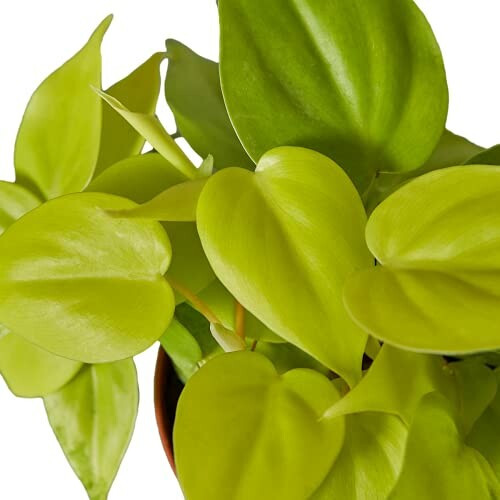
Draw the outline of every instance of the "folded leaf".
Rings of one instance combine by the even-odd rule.
[[[56,356],[37,347],[19,336],[8,333],[0,338],[0,373],[11,391],[18,397],[42,397],[56,391],[70,381],[82,367],[81,363]]]
[[[408,171],[419,167],[428,159],[442,135],[447,114],[448,93],[441,53],[426,19],[412,0],[331,0],[327,2],[304,0],[273,0],[222,0],[219,5],[221,32],[221,78],[224,97],[232,123],[247,152],[256,162],[269,149],[279,146],[303,146],[319,151],[336,160],[348,173],[362,193],[378,171]]]
[[[274,500],[278,499],[301,500],[309,497],[322,481],[340,451],[344,436],[344,422],[342,418],[327,422],[317,419],[339,396],[335,388],[325,376],[311,370],[298,369],[279,376],[271,363],[261,355],[249,351],[224,354],[211,360],[191,378],[181,396],[178,407],[174,429],[174,444],[178,476],[185,496],[191,500],[229,499],[234,500]]]
[[[478,153],[467,161],[467,164],[472,165],[500,165],[500,145],[497,145]]]
[[[407,428],[398,417],[381,413],[364,413],[345,417],[346,427],[345,440],[340,454],[328,475],[318,490],[311,496],[309,500],[385,500],[396,483],[402,464],[407,435]]]
[[[382,265],[356,274],[350,278],[345,290],[345,303],[352,317],[365,331],[382,340],[400,347],[418,351],[463,354],[500,348],[498,329],[500,314],[498,303],[500,296],[500,206],[497,201],[500,194],[500,167],[488,166],[464,166],[435,171],[410,182],[387,199],[373,212],[366,229],[367,243],[373,254]]]
[[[48,202],[32,211],[11,226],[0,238],[0,321],[12,332],[57,355],[88,363],[113,361],[134,355],[144,350],[160,337],[172,318],[174,306],[173,293],[163,276],[169,265],[171,254],[168,238],[159,224],[150,221],[120,220],[109,216],[105,211],[132,207],[134,202],[111,195],[84,193],[65,196]]]
[[[18,133],[15,150],[16,180],[46,199],[52,198],[68,193],[81,191],[92,178],[99,152],[101,128],[101,103],[99,97],[92,91],[91,86],[101,87],[101,59],[100,48],[103,37],[112,19],[111,16],[104,20],[91,37],[88,43],[71,59],[46,79],[34,93],[27,107]]]
[[[127,449],[134,429],[139,397],[136,371],[132,359],[112,363],[86,366],[73,381],[56,393],[46,397],[44,401],[50,424],[70,464],[86,489],[91,500],[105,500]]]
[[[138,203],[144,203],[158,195],[163,191],[187,181],[186,177],[157,153],[150,153],[124,160],[108,168],[89,185],[86,191],[102,192],[126,197]],[[205,289],[214,279],[214,275],[202,248],[195,224],[184,222],[169,222],[163,224],[167,231],[172,247],[172,259],[167,276],[175,279],[195,293]],[[184,298],[176,294],[176,303],[182,302]]]
[[[325,418],[336,418],[342,415],[364,412],[379,412],[397,415],[408,425],[411,421],[416,408],[425,394],[437,391],[456,401],[456,390],[455,381],[440,357],[408,352],[393,348],[389,345],[384,345],[379,354],[366,374],[359,384],[326,412]]]
[[[155,112],[161,85],[160,64],[165,57],[165,53],[156,53],[124,79],[118,82],[106,91],[107,93],[122,102],[128,107],[143,113],[151,114]],[[103,109],[101,138],[99,156],[96,168],[95,175],[99,174],[108,167],[123,159],[140,153],[146,140],[134,130],[122,117],[109,107],[105,105]]]
[[[168,133],[158,119],[153,113],[146,113],[130,110],[114,97],[96,88],[92,89],[110,106],[120,115],[159,153],[184,175],[188,178],[194,179],[199,175],[197,170],[182,150]]]
[[[500,485],[494,476],[489,465],[480,453],[464,444],[462,436],[456,424],[457,418],[453,405],[442,396],[432,392],[423,398],[410,428],[403,466],[398,482],[388,498],[392,500],[457,500],[498,499],[500,494]]]
[[[207,178],[202,178],[184,182],[170,187],[149,201],[141,205],[130,210],[116,212],[117,217],[150,219],[160,221],[183,222],[196,221],[196,211],[198,200],[202,190],[206,184]]]
[[[343,171],[331,160],[318,153],[300,148],[282,147],[267,153],[260,161],[254,173],[238,168],[224,169],[209,179],[199,199],[197,218],[198,229],[205,252],[218,278],[239,302],[278,335],[307,352],[354,385],[361,375],[361,360],[367,337],[348,317],[342,301],[342,291],[345,279],[355,270],[371,266],[372,261],[363,238],[365,212],[356,190]]]
[[[178,41],[171,39],[167,41],[168,67],[165,85],[165,93],[167,102],[174,115],[178,129],[193,149],[202,157],[212,154],[215,160],[215,165],[218,169],[230,166],[244,167],[252,170],[255,166],[244,150],[233,128],[225,107],[220,84],[218,64],[200,56]]]

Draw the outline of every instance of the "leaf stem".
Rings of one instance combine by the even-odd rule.
[[[235,332],[240,338],[245,339],[245,310],[243,306],[237,301],[235,301]]]

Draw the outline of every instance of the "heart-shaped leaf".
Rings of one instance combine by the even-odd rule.
[[[427,21],[412,0],[331,0],[327,2],[306,0],[273,0],[222,0],[219,6],[221,30],[221,77],[223,93],[230,117],[239,137],[250,156],[256,161],[269,149],[279,146],[291,145],[307,147],[323,153],[336,160],[348,173],[360,190],[364,191],[378,171],[408,171],[421,166],[430,156],[443,132],[447,113],[448,93],[441,53]]]
[[[73,378],[82,367],[81,363],[56,356],[37,347],[19,336],[8,333],[0,337],[0,373],[10,389],[17,397],[42,397],[58,390]]]
[[[161,85],[160,64],[165,57],[165,53],[156,53],[124,79],[118,82],[107,90],[108,94],[121,101],[130,108],[146,114],[151,114],[155,112]],[[100,174],[103,170],[121,160],[140,153],[145,142],[144,138],[140,135],[117,113],[110,107],[105,105],[103,109],[101,138],[99,156],[94,175]]]
[[[144,203],[158,195],[163,191],[186,182],[187,178],[157,153],[149,153],[121,161],[107,169],[88,186],[87,191],[102,192],[126,197],[138,203]],[[172,245],[172,261],[168,270],[167,277],[173,278],[195,293],[201,291],[214,280],[214,275],[202,248],[195,224],[184,222],[168,222],[163,224],[167,231]],[[184,300],[180,295],[176,295],[176,301],[180,302]],[[141,208],[133,205],[134,210]],[[130,212],[129,208],[123,212]]]
[[[112,363],[86,366],[74,380],[60,390],[44,399],[46,411],[53,430],[70,464],[86,489],[91,500],[105,500],[113,482],[134,430],[139,397],[136,371],[132,359]]]
[[[345,302],[353,318],[365,331],[389,343],[411,350],[446,353],[467,353],[500,348],[498,329],[500,314],[498,303],[500,296],[500,206],[497,202],[500,195],[500,167],[488,166],[466,166],[444,169],[427,174],[409,183],[393,194],[374,211],[368,222],[366,233],[368,246],[381,265],[352,276],[346,286]]]
[[[407,428],[397,416],[380,413],[365,413],[346,416],[346,425],[345,440],[340,454],[328,475],[318,490],[311,496],[309,500],[379,500],[386,499],[396,482],[401,469],[407,436]]]
[[[174,305],[172,291],[163,276],[170,262],[171,250],[167,236],[159,224],[151,221],[125,220],[113,218],[105,211],[128,208],[135,205],[131,201],[106,194],[84,193],[69,195],[50,201],[28,213],[9,228],[0,238],[0,321],[12,332],[57,355],[89,363],[113,361],[134,355],[144,350],[160,337],[172,318]]]
[[[484,457],[474,449],[466,446],[456,422],[458,417],[452,404],[445,398],[437,393],[430,393],[422,399],[410,428],[402,470],[397,483],[389,498],[391,500],[457,500],[498,499],[500,494],[500,485]]]
[[[91,86],[101,87],[101,61],[100,46],[105,33],[111,21],[111,16],[104,20],[91,37],[88,43],[71,59],[46,79],[34,93],[27,107],[18,133],[15,150],[16,180],[47,199],[68,193],[81,191],[92,178],[99,152],[102,103],[92,90]]]
[[[282,147],[267,153],[260,161],[254,173],[238,168],[224,169],[209,179],[199,199],[197,218],[199,234],[206,254],[217,276],[241,304],[277,334],[310,354],[353,384],[360,378],[362,354],[366,343],[366,335],[354,325],[347,315],[342,302],[342,291],[346,277],[354,271],[373,264],[363,238],[365,212],[356,190],[343,171],[333,161],[318,153],[300,148]]]
[[[174,444],[178,476],[185,495],[191,500],[218,500],[222,498],[236,500],[274,499],[301,500],[309,497],[322,481],[340,451],[344,436],[344,422],[342,418],[331,421],[319,421],[319,415],[340,396],[333,385],[325,376],[311,370],[298,369],[279,376],[270,361],[261,355],[247,351],[220,355],[210,361],[191,378],[180,397],[174,429]]]
[[[178,41],[171,39],[167,41],[168,67],[165,85],[165,93],[167,102],[174,115],[178,129],[181,134],[195,151],[202,157],[212,154],[215,160],[215,165],[218,169],[230,166],[235,166],[253,169],[255,165],[245,152],[233,128],[225,107],[220,84],[218,64],[200,56]]]

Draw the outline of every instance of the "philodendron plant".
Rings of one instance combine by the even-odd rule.
[[[92,500],[105,500],[133,430],[139,396],[133,357],[160,340],[185,386],[178,405],[174,429],[174,449],[178,478],[187,500],[479,500],[500,498],[500,287],[500,148],[486,150],[446,130],[448,91],[441,53],[426,19],[412,0],[219,0],[221,36],[220,67],[173,40],[130,75],[105,91],[101,90],[100,44],[111,20],[106,18],[79,52],[43,82],[31,98],[19,130],[15,151],[16,183],[0,182],[0,371],[14,395],[43,398],[50,423],[68,459]],[[154,114],[161,85],[160,62],[169,60],[164,94],[179,129],[169,134]],[[202,159],[195,166],[175,140],[182,136]]]

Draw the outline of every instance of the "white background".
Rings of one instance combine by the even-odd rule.
[[[115,18],[103,45],[104,71],[104,88],[126,75],[154,52],[163,50],[165,38],[178,38],[206,57],[217,58],[218,30],[215,0],[17,0],[0,2],[0,178],[13,180],[12,158],[15,135],[25,106],[32,92],[45,77],[81,47],[100,20],[111,12]],[[417,0],[418,4],[430,20],[442,49],[447,69],[451,98],[448,128],[484,146],[500,143],[500,31],[498,27],[500,8],[499,0]],[[86,495],[66,462],[50,430],[40,401],[15,399],[0,381],[0,499],[5,500],[86,500]],[[162,451],[154,420],[152,384],[156,352],[155,348],[137,357],[141,394],[141,403],[136,432],[110,495],[110,500],[181,500],[182,496]],[[161,99],[160,118],[174,131],[172,119]]]

